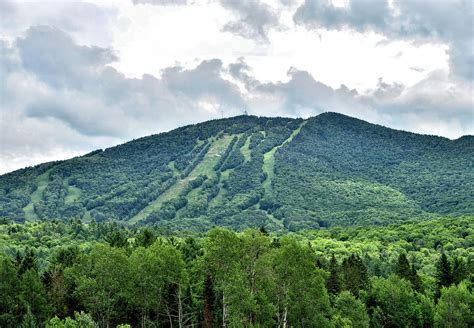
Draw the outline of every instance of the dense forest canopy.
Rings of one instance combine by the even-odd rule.
[[[308,119],[272,118],[241,116],[184,127],[64,161],[47,163],[0,176],[0,327],[49,328],[170,327],[328,327],[332,328],[361,327],[435,327],[470,328],[474,326],[474,184],[474,139],[469,136],[454,140],[393,130],[334,113],[327,113]]]
[[[4,219],[0,226],[0,311],[0,327],[124,327],[308,327],[455,327],[470,328],[474,323],[474,258],[474,217],[459,217],[382,227],[334,228],[278,235],[263,229],[252,229],[237,233],[221,228],[215,228],[206,233],[184,232],[177,233],[158,227],[130,227],[113,223],[83,223],[79,220],[65,221],[45,221],[20,224]]]
[[[474,182],[474,137],[468,136],[455,140],[394,130],[334,113],[326,113],[306,120],[242,116],[183,127],[170,132],[134,140],[128,143],[65,161],[48,163],[0,176],[0,215],[17,221],[82,219],[87,222],[113,220],[142,225],[155,225],[174,230],[206,231],[217,225],[239,230],[264,226],[270,231],[296,231],[330,226],[377,225],[473,214]]]

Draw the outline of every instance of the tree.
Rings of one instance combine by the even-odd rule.
[[[341,290],[340,268],[334,255],[333,253],[329,264],[329,276],[326,285],[327,290],[332,294],[338,294]]]
[[[462,280],[466,279],[468,275],[468,271],[466,263],[464,262],[462,258],[456,257],[454,259],[452,270],[452,275],[453,283],[455,284],[459,284]]]
[[[132,306],[139,311],[141,318],[141,325],[144,327],[150,311],[155,310],[155,313],[161,305],[165,283],[164,275],[166,269],[162,260],[155,252],[139,247],[133,251],[129,259],[129,264],[131,272],[131,287],[128,293],[128,299]]]
[[[333,321],[340,322],[343,318],[342,322],[345,322],[349,327],[358,328],[369,328],[369,317],[367,313],[365,305],[359,300],[354,297],[349,291],[344,291],[336,296],[334,304],[335,313],[333,317]]]
[[[330,310],[329,299],[324,284],[323,271],[315,267],[315,257],[312,251],[307,247],[300,246],[296,241],[289,239],[283,239],[279,248],[274,248],[271,253],[275,282],[274,298],[273,302],[277,309],[278,326],[282,327],[295,326],[312,326],[323,327],[330,326],[329,316]]]
[[[128,241],[126,236],[124,232],[120,230],[115,230],[108,234],[104,239],[111,247],[124,248],[128,246]]]
[[[0,260],[0,327],[12,327],[16,325],[20,317],[20,310],[19,287],[18,271],[10,259],[4,258]]]
[[[229,322],[229,297],[230,289],[240,274],[241,267],[239,261],[242,255],[240,245],[240,241],[234,232],[219,228],[215,228],[208,233],[205,247],[204,262],[205,270],[213,280],[214,287],[220,295],[220,302],[222,307],[221,316],[221,327],[227,327]]]
[[[344,278],[344,285],[345,289],[350,291],[353,295],[358,296],[361,289],[365,289],[368,284],[368,277],[367,270],[360,257],[356,254],[352,254],[351,256],[343,260],[342,266]]]
[[[411,266],[405,254],[406,253],[401,253],[398,258],[397,263],[395,267],[395,274],[404,279],[410,282],[414,290],[421,291],[422,285],[421,280],[413,263]]]
[[[32,312],[29,306],[27,306],[27,310],[20,325],[20,328],[35,328],[40,327],[38,326],[36,318]]]
[[[411,274],[411,270],[409,262],[405,254],[406,253],[401,253],[398,258],[397,263],[395,267],[395,274],[396,274],[401,278],[403,278],[409,281],[410,281]]]
[[[452,276],[451,267],[447,257],[445,253],[443,252],[440,257],[436,265],[437,270],[436,274],[437,282],[437,288],[435,294],[435,298],[437,299],[439,298],[441,293],[441,289],[444,287],[448,287],[452,284],[453,280]]]
[[[99,328],[99,326],[95,323],[90,314],[82,312],[74,312],[74,319],[67,317],[62,320],[56,316],[48,321],[46,324],[46,328]]]
[[[156,237],[154,233],[149,229],[145,228],[136,236],[135,243],[136,246],[141,246],[146,248],[150,246],[156,241]]]
[[[435,327],[444,328],[468,328],[474,326],[474,294],[468,290],[467,282],[461,282],[458,286],[454,285],[442,288],[440,297],[436,306],[435,321]]]
[[[204,296],[203,294],[204,302],[204,327],[208,328],[212,328],[214,325],[213,311],[215,299],[214,294],[213,286],[211,277],[207,274],[204,283]]]
[[[371,278],[371,287],[368,293],[367,302],[370,306],[373,312],[378,307],[381,311],[376,311],[378,317],[376,321],[386,327],[419,327],[423,325],[423,318],[419,301],[409,282],[395,275],[392,275],[387,279],[376,277]]]
[[[84,307],[98,318],[102,327],[109,327],[111,321],[116,313],[120,310],[120,306],[123,301],[130,279],[128,260],[122,248],[116,248],[106,245],[98,245],[92,249],[90,254],[81,256],[76,264],[71,268],[66,269],[66,274],[70,275],[77,287],[74,293]]]
[[[51,312],[51,308],[48,302],[47,297],[46,291],[39,277],[37,272],[33,269],[29,269],[21,276],[20,285],[20,295],[23,305],[24,309],[31,312],[36,318],[39,324],[47,320]]]

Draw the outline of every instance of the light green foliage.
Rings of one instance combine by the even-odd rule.
[[[111,223],[89,223],[56,221],[19,224],[4,221],[0,226],[0,244],[3,255],[0,261],[0,292],[7,297],[0,298],[0,326],[9,328],[18,326],[28,314],[28,306],[38,325],[74,325],[78,318],[66,318],[75,311],[86,310],[101,327],[112,327],[127,323],[133,326],[178,326],[274,327],[367,327],[368,316],[372,327],[432,327],[435,322],[442,326],[461,317],[471,320],[472,290],[469,283],[473,270],[472,233],[474,221],[469,217],[443,219],[412,224],[403,224],[386,227],[337,228],[280,235],[269,232],[264,228],[247,230],[238,233],[222,228],[215,228],[205,234],[173,233],[156,226],[136,229]],[[443,290],[435,309],[435,293],[440,277],[434,265],[438,262],[449,263],[451,282]],[[410,275],[415,264],[425,286],[417,293],[409,279],[398,277],[395,273]],[[441,247],[446,257],[442,261]],[[336,277],[331,284],[331,273]],[[326,286],[332,291],[329,297]]]
[[[48,321],[46,324],[46,328],[99,328],[98,324],[94,322],[90,314],[85,313],[81,311],[82,312],[74,312],[74,319],[67,317],[62,320],[56,316]]]
[[[46,291],[35,269],[30,269],[23,273],[20,279],[20,297],[22,301],[24,309],[27,309],[28,322],[32,322],[32,315],[38,323],[42,323],[49,317],[51,309],[46,296]]]
[[[368,298],[372,307],[376,307],[382,310],[383,315],[381,319],[384,326],[393,327],[423,327],[423,316],[420,301],[412,289],[409,282],[394,275],[387,279],[376,277],[372,278],[371,287],[369,291]]]
[[[276,279],[274,296],[279,312],[279,325],[304,326],[309,323],[318,327],[331,327],[328,318],[330,311],[329,300],[328,295],[324,286],[325,281],[323,271],[316,268],[314,255],[309,248],[301,246],[293,240],[286,239],[281,242],[281,247],[274,249],[271,255]]]
[[[49,172],[47,171],[37,177],[35,182],[36,186],[35,191],[31,195],[31,201],[22,209],[25,213],[25,220],[34,220],[38,218],[34,208],[35,204],[38,204],[42,199],[44,190],[48,184]]]
[[[347,291],[342,291],[336,298],[334,303],[335,313],[333,317],[332,321],[335,322],[336,327],[342,327],[365,328],[369,328],[369,317],[366,310],[365,306],[363,302],[355,298],[351,293]]]
[[[456,286],[454,285],[447,288],[443,288],[441,292],[441,296],[436,306],[435,321],[435,327],[452,328],[466,328],[474,326],[474,295],[471,288],[471,290],[469,290],[467,282],[463,282]]]
[[[116,306],[125,297],[127,288],[129,273],[128,259],[123,249],[102,245],[98,245],[92,249],[90,255],[84,255],[80,257],[74,266],[66,271],[67,275],[75,282],[76,286],[75,295],[81,299],[83,304],[88,311],[92,313],[98,318],[101,325],[105,325],[109,323],[111,317],[116,310]]]

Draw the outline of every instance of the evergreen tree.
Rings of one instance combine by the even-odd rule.
[[[128,241],[126,236],[124,232],[116,230],[117,231],[113,231],[107,235],[104,239],[111,247],[122,248],[127,247],[128,245]]]
[[[27,306],[27,310],[24,316],[20,325],[20,328],[36,328],[40,326],[37,323],[36,319],[29,306]]]
[[[422,282],[420,276],[419,276],[415,267],[413,263],[411,266],[411,272],[410,277],[409,279],[411,283],[414,290],[418,292],[422,292],[423,288]]]
[[[438,261],[436,266],[437,270],[436,276],[437,280],[437,288],[435,294],[435,298],[437,299],[440,297],[441,293],[441,289],[444,287],[448,287],[452,284],[453,280],[450,263],[449,262],[447,257],[445,253],[443,252],[440,257]]]
[[[212,328],[214,324],[213,314],[213,310],[215,299],[212,281],[210,275],[206,275],[206,277],[204,283],[204,327],[208,328]]]
[[[396,274],[401,278],[403,278],[409,281],[412,273],[409,262],[405,254],[406,253],[401,253],[398,258],[397,263],[395,267],[395,274]]]
[[[142,230],[138,236],[136,236],[135,243],[136,246],[148,247],[152,245],[156,240],[156,236],[155,235],[150,229],[146,228]]]
[[[24,308],[30,310],[36,318],[38,322],[43,322],[47,320],[51,312],[51,308],[48,302],[47,297],[46,291],[39,277],[37,272],[33,269],[29,269],[21,276],[20,285],[20,296],[22,300]]]
[[[452,270],[452,276],[453,282],[454,284],[458,284],[463,280],[467,278],[468,272],[467,267],[465,263],[462,258],[455,257],[454,260]]]
[[[19,318],[21,318],[20,313],[19,286],[19,281],[17,273],[17,270],[12,261],[5,258],[0,261],[0,327],[14,327],[18,322]]]
[[[24,255],[23,256],[19,253],[17,251],[17,257],[18,273],[20,276],[25,272],[31,269],[37,270],[37,261],[36,256],[33,250],[27,248]]]
[[[414,290],[421,291],[422,287],[422,283],[420,278],[414,265],[410,265],[410,264],[405,254],[401,253],[398,258],[397,263],[395,267],[395,274],[411,283]]]
[[[350,291],[353,295],[358,296],[360,290],[366,288],[368,284],[368,277],[367,270],[360,257],[356,254],[352,254],[352,255],[344,260],[342,266],[344,277],[344,285],[345,289]]]
[[[330,261],[329,268],[329,276],[326,285],[327,290],[332,294],[338,294],[341,290],[340,269],[340,268],[334,255],[335,254],[333,254]]]

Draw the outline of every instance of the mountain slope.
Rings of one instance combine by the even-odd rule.
[[[339,114],[327,113],[308,119],[270,118],[242,116],[183,127],[170,132],[134,140],[128,143],[65,161],[44,164],[0,176],[0,215],[18,220],[81,218],[85,220],[113,219],[140,224],[155,224],[181,229],[205,230],[216,224],[237,228],[263,225],[270,229],[296,230],[321,226],[383,224],[445,216],[474,215],[474,173],[472,160],[474,153],[474,137],[467,136],[454,141],[439,137],[419,135],[378,126]]]

